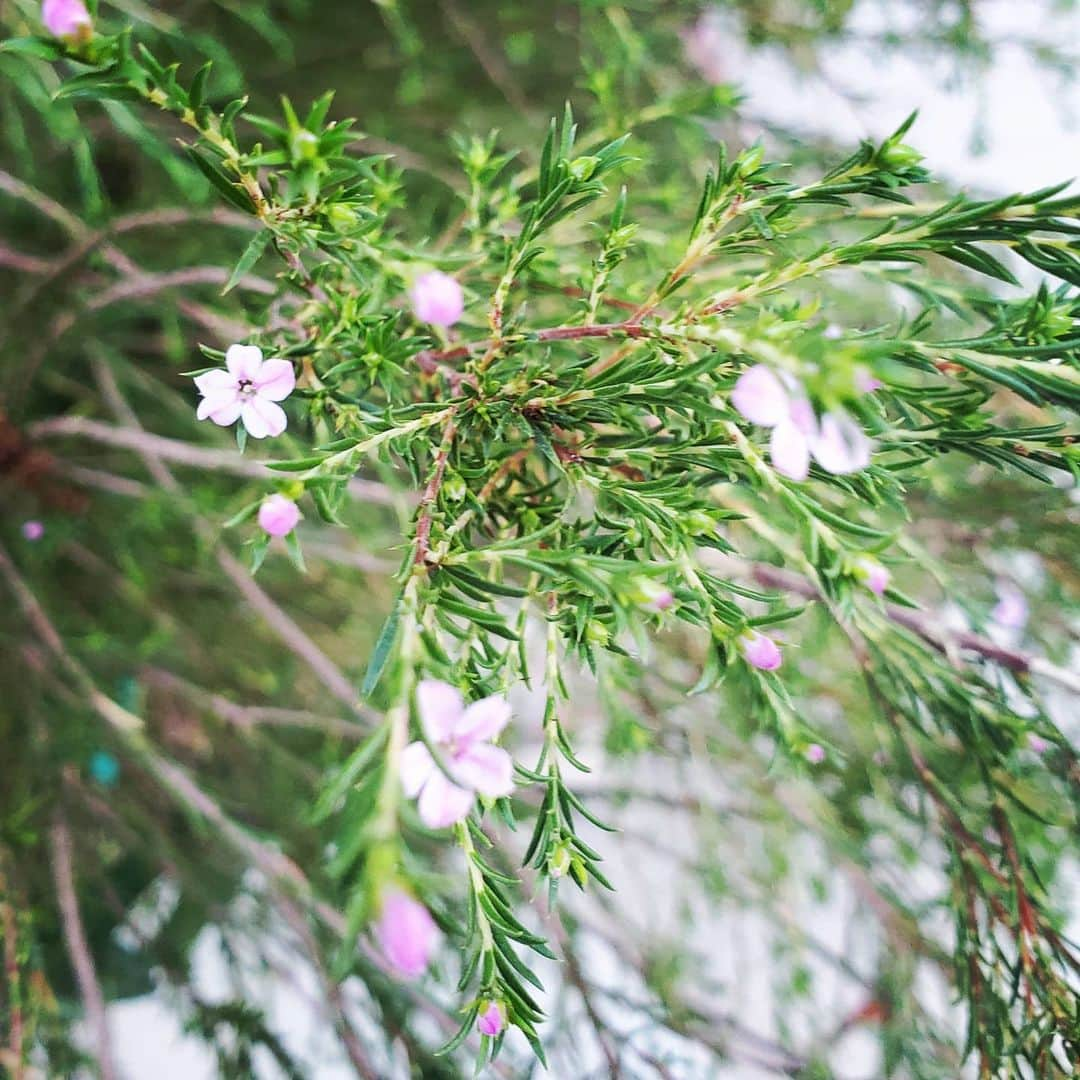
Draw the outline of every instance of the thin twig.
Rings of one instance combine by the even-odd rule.
[[[115,1062],[105,1000],[97,977],[93,958],[87,940],[79,908],[75,884],[70,830],[62,814],[58,811],[50,828],[50,841],[51,861],[65,943],[78,983],[88,1021],[94,1034],[97,1063],[102,1080],[118,1080],[119,1075]]]

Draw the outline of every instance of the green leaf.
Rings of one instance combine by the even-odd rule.
[[[403,594],[399,592],[389,615],[383,625],[371,656],[361,689],[362,696],[369,697],[377,685],[387,662],[390,657],[397,638]]]
[[[252,268],[266,249],[273,236],[270,229],[262,229],[251,239],[237,263],[227,283],[222,291],[223,295],[231,291]]]

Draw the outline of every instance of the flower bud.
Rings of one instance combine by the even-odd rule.
[[[599,620],[594,619],[589,621],[586,625],[584,633],[585,639],[592,644],[606,646],[610,640],[610,634],[606,626]]]
[[[856,561],[852,572],[855,579],[861,582],[872,592],[879,596],[883,595],[889,584],[891,576],[889,570],[876,560],[868,556],[861,556]]]
[[[92,35],[92,22],[91,17],[83,0],[43,0],[41,15],[44,26],[54,37],[78,41],[86,41]]]
[[[907,144],[886,142],[878,152],[878,160],[880,164],[894,170],[899,170],[917,165],[923,159],[923,155]]]
[[[358,221],[358,216],[355,210],[347,204],[339,203],[334,203],[326,211],[327,220],[333,230],[339,233],[348,233],[355,227]]]
[[[804,756],[808,762],[815,765],[820,764],[825,761],[827,755],[825,750],[820,744],[812,743],[805,749]]]
[[[477,1029],[483,1035],[494,1037],[499,1035],[504,1029],[506,1021],[503,1008],[498,1002],[490,1001],[482,1005],[477,1018]]]
[[[292,133],[290,144],[290,153],[295,164],[304,161],[312,161],[318,156],[319,142],[317,135],[305,129],[301,128]]]
[[[780,667],[782,662],[782,655],[778,646],[770,637],[753,630],[749,630],[739,637],[739,647],[746,661],[756,668],[766,671],[773,671]]]
[[[461,502],[466,496],[469,490],[465,481],[458,473],[448,470],[442,484],[442,493],[447,500],[456,503]]]
[[[548,867],[549,874],[554,878],[560,878],[564,876],[570,868],[571,864],[571,856],[569,848],[566,844],[558,844],[549,860]]]
[[[28,541],[35,542],[39,540],[43,537],[45,530],[44,525],[39,520],[27,520],[22,524],[21,529],[22,536]]]
[[[426,907],[410,895],[398,889],[391,889],[383,895],[380,915],[374,929],[374,935],[385,958],[398,974],[407,979],[417,978],[426,970],[439,944],[441,933]]]
[[[569,172],[571,177],[578,182],[583,182],[588,180],[592,175],[595,169],[599,159],[594,156],[582,156],[575,159],[569,163]]]
[[[464,296],[462,288],[454,277],[437,270],[420,275],[415,281],[410,294],[413,310],[418,320],[445,328],[451,326],[459,320],[464,310]]]
[[[690,536],[709,535],[716,531],[717,522],[708,512],[700,509],[695,509],[684,515],[683,522]]]
[[[258,521],[261,528],[271,537],[283,537],[291,533],[302,517],[295,503],[281,494],[274,494],[265,499],[259,508]]]
[[[665,611],[674,604],[674,595],[668,587],[651,578],[639,577],[633,583],[629,596],[635,603],[656,611]]]

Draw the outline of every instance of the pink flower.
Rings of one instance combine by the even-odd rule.
[[[427,968],[440,942],[441,934],[427,908],[406,892],[392,888],[383,895],[380,914],[374,929],[375,938],[388,963],[404,978],[413,979],[421,975]]]
[[[997,587],[997,602],[991,612],[990,616],[993,621],[1003,628],[1021,630],[1025,627],[1028,619],[1028,604],[1024,593],[1009,581],[1000,581]]]
[[[477,1022],[477,1028],[481,1034],[491,1037],[497,1036],[503,1031],[506,1022],[503,1010],[499,1003],[490,1000],[479,1011]]]
[[[438,270],[434,270],[419,276],[415,281],[410,293],[413,310],[418,320],[440,327],[449,327],[459,320],[464,310],[464,294],[461,286],[455,278]]]
[[[854,577],[863,583],[872,592],[879,596],[883,595],[889,584],[891,576],[889,570],[876,560],[868,556],[861,556],[856,561],[853,573]]]
[[[808,762],[815,765],[820,764],[825,761],[827,755],[825,750],[820,744],[814,743],[808,746],[805,751],[805,757]]]
[[[41,11],[42,22],[51,35],[61,38],[87,38],[92,30],[92,20],[83,0],[44,0]]]
[[[1047,740],[1036,734],[1032,733],[1027,736],[1028,747],[1036,754],[1043,754],[1050,748],[1050,744]]]
[[[45,530],[44,525],[39,520],[27,520],[22,524],[21,529],[22,536],[28,541],[35,542],[39,540],[43,537]]]
[[[301,519],[301,514],[295,502],[279,494],[273,494],[264,500],[258,511],[258,522],[262,529],[272,537],[284,537],[292,531]]]
[[[827,471],[837,475],[858,471],[869,464],[872,444],[857,424],[844,412],[827,412],[818,422],[812,407],[795,380],[787,375],[783,380],[765,365],[755,365],[741,375],[732,391],[731,400],[737,411],[751,422],[771,429],[770,458],[777,471],[796,481],[806,480],[811,456]]]
[[[418,811],[423,822],[431,828],[442,828],[464,820],[472,808],[477,792],[492,798],[507,795],[513,790],[513,761],[508,753],[490,742],[509,722],[511,711],[508,702],[498,697],[489,697],[466,707],[459,691],[445,682],[424,679],[417,688],[417,703],[421,723],[428,740],[435,745],[453,780],[444,773],[423,741],[416,741],[404,749],[400,767],[401,779],[407,798],[419,797]]]
[[[296,386],[292,363],[283,359],[264,360],[261,348],[234,343],[226,352],[226,368],[210,371],[196,377],[195,383],[203,398],[198,407],[197,416],[199,420],[208,418],[220,426],[227,426],[240,419],[249,435],[256,439],[280,435],[287,426],[286,413],[275,403],[288,397]]]
[[[724,31],[719,14],[714,8],[704,12],[692,26],[682,34],[684,49],[687,60],[708,82],[716,85],[725,82],[725,73],[723,61],[727,36]]]
[[[757,632],[753,630],[749,630],[739,638],[739,647],[748,663],[761,670],[772,671],[780,667],[782,662],[782,654],[775,641],[766,635]]]

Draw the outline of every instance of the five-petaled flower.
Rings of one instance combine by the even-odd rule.
[[[426,970],[441,940],[441,933],[427,908],[412,896],[398,888],[390,888],[381,897],[381,908],[374,929],[374,936],[385,958],[398,974],[407,979],[415,979]]]
[[[295,376],[291,362],[283,359],[264,359],[261,349],[256,346],[234,344],[226,351],[226,368],[209,371],[196,377],[194,382],[203,398],[198,407],[197,416],[200,420],[208,418],[220,426],[227,426],[240,419],[249,435],[256,439],[280,435],[287,427],[287,418],[283,409],[275,403],[288,398],[295,386]]]
[[[838,475],[859,471],[869,465],[872,444],[857,423],[843,411],[827,411],[819,420],[798,382],[789,375],[779,376],[763,364],[751,367],[739,377],[731,396],[732,404],[750,422],[771,428],[770,458],[777,471],[796,481],[806,480],[811,456],[828,472]]]
[[[423,741],[412,742],[402,753],[400,776],[407,798],[419,797],[418,812],[424,823],[431,828],[442,828],[464,820],[472,808],[477,793],[493,798],[507,795],[513,790],[513,761],[508,753],[491,742],[509,721],[512,709],[504,699],[493,696],[466,706],[459,691],[445,682],[424,679],[417,688],[417,704],[424,733],[442,758],[439,764]]]

